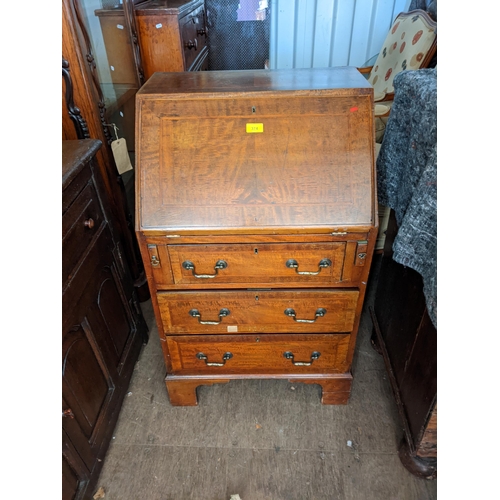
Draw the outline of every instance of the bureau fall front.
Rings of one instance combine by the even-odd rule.
[[[351,366],[377,231],[372,88],[354,67],[321,69],[268,70],[155,73],[137,94],[136,145],[136,231],[146,270],[166,367],[166,385],[172,406],[197,405],[196,387],[239,379],[272,378],[321,385],[323,404],[347,404],[352,384]]]

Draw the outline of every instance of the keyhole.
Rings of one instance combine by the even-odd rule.
[[[256,247],[254,250],[255,255],[256,254],[258,254],[258,250]]]
[[[259,296],[257,294],[255,297],[256,302],[257,301],[259,300]]]
[[[252,106],[252,114],[255,114],[256,112],[256,107],[254,106]]]

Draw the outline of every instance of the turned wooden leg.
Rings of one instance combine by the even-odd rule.
[[[198,402],[196,390],[199,385],[212,385],[215,383],[226,383],[230,380],[214,380],[210,381],[202,380],[172,380],[167,377],[165,381],[170,402],[172,406],[197,406]]]
[[[399,457],[402,463],[411,473],[420,478],[427,479],[436,479],[437,475],[437,459],[427,458],[422,458],[411,454],[407,441],[403,437],[398,452]]]

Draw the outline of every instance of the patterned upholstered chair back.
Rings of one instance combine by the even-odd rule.
[[[373,86],[376,94],[394,94],[393,80],[395,75],[404,70],[413,70],[426,67],[436,51],[437,41],[437,25],[424,10],[414,10],[409,12],[399,14],[395,20],[388,34],[381,50],[368,76],[368,80]]]

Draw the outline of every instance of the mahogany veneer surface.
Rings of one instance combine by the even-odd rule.
[[[217,383],[230,377],[287,376],[322,385],[328,396],[323,398],[324,404],[346,403],[352,378],[350,368],[377,230],[374,158],[373,89],[353,67],[321,69],[155,73],[137,94],[137,152],[136,229],[146,268],[167,369],[166,381],[172,405],[196,404],[195,385]],[[221,345],[233,355],[223,362],[212,362],[202,351],[212,338],[225,339]],[[314,359],[313,333],[324,333],[321,356]],[[301,335],[300,350],[287,359],[283,353],[293,350],[294,334]],[[254,331],[267,336],[269,344],[255,345],[260,339],[241,336]],[[340,357],[331,355],[340,345],[346,352]],[[193,334],[208,336],[196,344]]]

